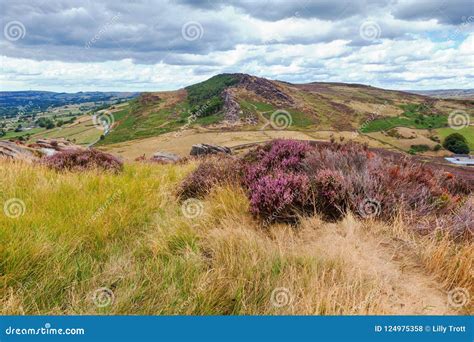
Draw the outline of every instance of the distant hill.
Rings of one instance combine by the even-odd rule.
[[[374,132],[401,126],[425,129],[448,127],[448,114],[458,109],[474,116],[472,102],[468,100],[440,99],[401,91],[387,90],[359,84],[331,83],[316,82],[305,84],[293,84],[286,82],[270,80],[245,74],[220,74],[207,80],[176,91],[144,93],[130,102],[128,109],[116,114],[114,128],[100,144],[109,144],[154,136],[190,127],[200,127],[213,130],[257,130],[265,125],[272,129],[281,129],[285,125],[298,130],[321,130]]]
[[[57,107],[65,105],[77,104],[91,102],[109,104],[118,100],[125,100],[130,99],[138,95],[138,93],[126,92],[88,92],[66,93],[62,93],[43,91],[0,91],[0,117],[13,117],[20,113],[27,113],[43,111],[50,107]]]
[[[453,99],[467,99],[474,100],[474,89],[447,89],[445,90],[429,90],[421,91],[409,90],[406,92],[427,96],[438,98]]]

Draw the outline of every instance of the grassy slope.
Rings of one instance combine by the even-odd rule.
[[[248,213],[248,202],[241,189],[219,188],[203,202],[203,214],[194,219],[186,218],[173,194],[177,184],[194,165],[151,165],[129,164],[121,175],[101,174],[94,172],[60,174],[38,167],[0,162],[0,198],[2,202],[13,197],[23,200],[26,208],[24,215],[16,219],[0,214],[0,314],[295,314],[401,314],[454,313],[446,305],[446,295],[438,289],[444,283],[446,289],[458,286],[472,289],[469,274],[473,258],[472,244],[454,244],[446,239],[410,236],[401,225],[388,226],[368,221],[361,224],[350,217],[337,224],[324,223],[317,218],[305,219],[298,230],[283,225],[275,226],[268,232],[261,229]],[[115,297],[114,304],[101,308],[95,306],[92,300],[93,291],[103,287],[111,288]],[[272,290],[283,287],[290,290],[292,304],[279,308],[271,305]]]

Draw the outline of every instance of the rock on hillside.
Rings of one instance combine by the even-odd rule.
[[[227,147],[214,145],[204,144],[196,144],[198,145],[193,145],[190,154],[191,156],[195,156],[211,154],[219,154],[217,153],[231,154],[231,149]]]
[[[38,154],[36,150],[28,147],[24,145],[13,142],[7,141],[0,141],[0,159],[4,159],[19,160],[28,162],[32,162],[38,159],[41,154]]]
[[[39,139],[34,143],[27,145],[18,142],[4,141],[0,141],[0,158],[5,158],[15,160],[20,160],[30,162],[32,162],[44,156],[52,155],[60,151],[75,149],[84,149],[84,147],[74,144],[64,139]]]

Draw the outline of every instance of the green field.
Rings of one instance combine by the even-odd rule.
[[[449,127],[436,129],[435,131],[438,136],[444,141],[445,138],[449,135],[453,133],[459,133],[465,137],[471,151],[474,151],[474,128],[473,126],[469,126],[459,130],[455,130]]]
[[[404,110],[403,114],[397,117],[391,117],[380,119],[372,120],[364,124],[361,130],[363,133],[367,133],[381,131],[385,131],[397,127],[405,127],[421,129],[432,129],[444,127],[448,125],[448,116],[432,113],[429,108],[416,104],[408,104],[399,106]]]
[[[181,103],[170,108],[156,109],[146,107],[134,99],[127,108],[113,114],[117,125],[98,145],[103,145],[117,143],[125,141],[150,137],[155,136],[175,130],[187,123],[187,116],[189,116],[188,103]],[[204,119],[213,120],[209,117]],[[149,112],[146,114],[143,112]]]

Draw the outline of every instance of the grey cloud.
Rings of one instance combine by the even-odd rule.
[[[415,20],[424,19],[422,20],[436,19],[441,23],[452,25],[459,25],[466,21],[468,17],[474,15],[474,2],[471,0],[413,0],[402,2],[397,6],[394,9],[392,13],[397,18],[407,20]]]

